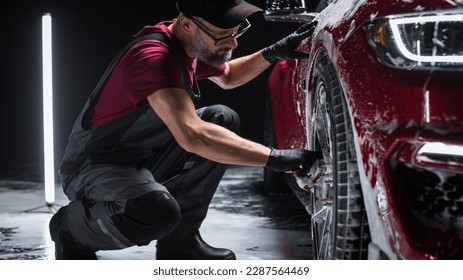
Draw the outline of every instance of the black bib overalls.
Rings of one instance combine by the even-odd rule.
[[[88,127],[89,115],[107,77],[111,71],[109,69],[90,97],[86,105],[74,124],[60,169],[61,180],[63,189],[70,201],[64,215],[73,237],[83,246],[95,250],[110,250],[124,248],[135,245],[147,245],[153,240],[160,238],[178,226],[199,228],[206,215],[212,197],[226,169],[225,165],[219,164],[189,153],[181,148],[165,125],[147,103],[135,112],[125,117],[96,128]],[[196,110],[197,114],[206,121],[215,123],[238,133],[239,127],[239,118],[235,112],[223,105],[215,105]],[[192,98],[196,97],[186,77],[186,73],[182,73],[185,88]],[[166,40],[164,36],[153,39]],[[171,43],[169,48],[176,48]],[[118,62],[116,58],[112,66]]]

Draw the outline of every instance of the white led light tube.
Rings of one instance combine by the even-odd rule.
[[[53,205],[55,198],[55,182],[54,159],[54,152],[53,105],[53,98],[52,51],[52,19],[50,14],[44,14],[42,17],[42,60],[43,82],[43,123],[44,157],[44,174],[45,196],[45,201],[48,206]]]

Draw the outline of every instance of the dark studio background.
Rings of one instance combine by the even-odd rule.
[[[176,17],[177,13],[173,0],[157,1],[138,0],[124,1],[96,1],[82,0],[68,1],[64,0],[34,1],[2,0],[0,6],[1,34],[0,45],[1,69],[0,84],[1,88],[0,103],[1,136],[0,141],[0,177],[17,176],[41,180],[43,152],[42,113],[41,34],[41,18],[43,13],[50,12],[53,18],[53,43],[55,154],[55,164],[57,170],[74,120],[112,58],[141,27]],[[201,82],[202,105],[221,103],[229,106],[239,113],[242,121],[242,136],[260,142],[262,141],[265,91],[269,69],[252,82],[240,88],[225,92],[209,81]],[[292,31],[297,26],[287,23],[267,23],[260,13],[249,18],[254,27],[239,39],[239,47],[234,51],[234,56],[240,56],[257,50],[279,39]],[[264,9],[265,0],[248,1]]]

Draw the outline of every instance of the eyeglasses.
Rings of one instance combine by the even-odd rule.
[[[201,23],[192,17],[187,18],[191,19],[196,26],[215,42],[215,46],[221,45],[226,43],[233,39],[237,39],[238,38],[246,32],[251,26],[251,25],[247,19],[245,20],[243,24],[240,25],[238,31],[235,33],[225,37],[219,38],[217,38],[210,33]]]

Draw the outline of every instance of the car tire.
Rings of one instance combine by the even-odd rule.
[[[324,155],[323,163],[317,166],[324,169],[324,173],[312,190],[312,215],[311,219],[314,254],[314,259],[366,259],[370,240],[369,228],[363,198],[357,164],[354,139],[349,111],[341,85],[331,62],[325,53],[320,53],[317,57],[313,68],[312,83],[314,91],[308,94],[306,107],[308,148],[315,150],[322,150]]]

